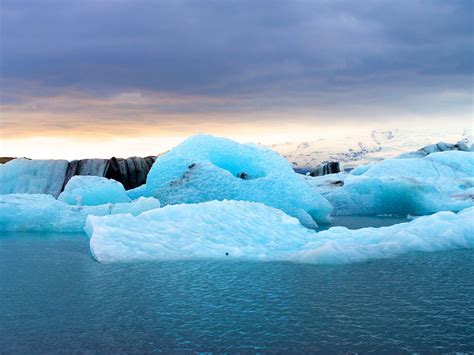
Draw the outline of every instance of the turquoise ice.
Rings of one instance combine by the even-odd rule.
[[[196,203],[214,200],[240,200],[258,202],[277,208],[298,219],[303,225],[313,228],[319,223],[327,223],[332,208],[329,202],[313,190],[301,175],[295,173],[287,160],[272,150],[261,146],[243,144],[227,139],[204,135],[198,135],[189,138],[166,154],[157,159],[147,177],[146,189],[147,195],[157,197],[163,205],[186,203]]]

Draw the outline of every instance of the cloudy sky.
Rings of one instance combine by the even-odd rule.
[[[446,126],[472,127],[474,50],[474,1],[366,0],[362,1],[204,0],[187,1],[173,0],[2,0],[0,4],[0,35],[1,155],[14,155],[64,157],[155,154],[190,134],[204,132],[255,141],[276,141],[315,138],[325,132],[375,128],[421,127],[427,125],[441,129]]]

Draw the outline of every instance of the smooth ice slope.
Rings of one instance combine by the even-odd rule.
[[[346,177],[343,188],[331,190],[324,195],[335,207],[334,214],[343,215],[367,215],[390,214],[405,215],[409,214],[420,215],[429,214],[443,210],[458,211],[473,206],[474,202],[470,188],[474,187],[474,152],[448,151],[446,152],[434,153],[422,158],[400,159],[389,159],[374,165],[365,167]]]
[[[94,206],[109,203],[120,203],[131,202],[122,184],[114,180],[96,176],[73,176],[66,185],[64,191],[59,195],[58,200],[71,205],[85,205]]]
[[[203,135],[198,135],[188,139],[164,155],[158,158],[149,173],[147,180],[147,195],[156,196],[164,205],[184,203],[196,203],[214,200],[241,200],[259,202],[282,210],[288,214],[299,219],[301,223],[308,227],[316,227],[316,223],[326,223],[331,210],[331,205],[311,188],[301,175],[295,174],[288,161],[270,149],[254,145],[245,145],[226,139]]]
[[[51,195],[37,194],[12,194],[8,195],[0,195],[0,230],[9,231],[44,231],[67,232],[82,232],[88,215],[103,216],[105,215],[129,213],[133,215],[137,215],[142,212],[160,207],[159,201],[153,198],[141,198],[130,203],[106,204],[98,206],[72,206],[56,200]]]
[[[60,194],[63,184],[68,164],[67,160],[32,160],[21,158],[12,160],[4,164],[0,164],[0,194],[24,193],[37,194],[49,194],[56,197]]]
[[[294,218],[287,215],[281,211],[261,204],[243,201],[212,201],[207,203],[168,206],[143,213],[135,217],[131,215],[120,215],[100,217],[92,216],[88,217],[85,229],[90,238],[90,249],[95,259],[104,263],[152,260],[227,259],[281,260],[310,263],[345,263],[358,262],[371,259],[391,257],[411,251],[431,251],[474,247],[474,207],[457,214],[450,212],[441,212],[434,215],[418,218],[413,221],[388,227],[351,230],[341,227],[334,227],[318,233],[304,227]]]

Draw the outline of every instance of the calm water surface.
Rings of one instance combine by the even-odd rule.
[[[0,353],[68,353],[81,352],[102,353],[191,351],[323,351],[382,351],[415,352],[474,351],[474,250],[429,253],[412,253],[398,258],[341,266],[321,266],[275,262],[198,261],[105,265],[94,262],[89,253],[87,236],[80,234],[41,234],[14,233],[0,235]]]

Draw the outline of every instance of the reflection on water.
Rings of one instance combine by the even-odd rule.
[[[0,347],[4,352],[29,353],[90,351],[104,353],[126,352],[147,353],[161,350],[236,351],[279,350],[366,351],[370,350],[409,351],[474,351],[474,251],[467,250],[433,253],[412,253],[398,258],[341,266],[321,266],[274,262],[199,261],[104,265],[95,262],[90,256],[86,235],[37,234],[17,233],[0,236]]]

